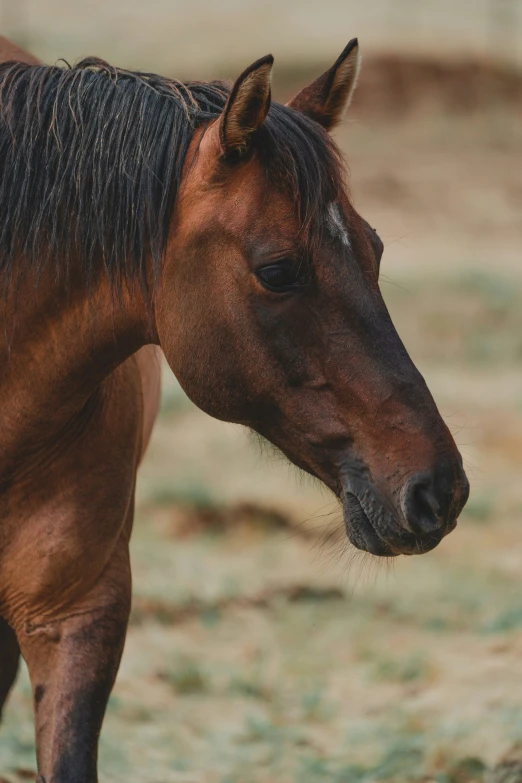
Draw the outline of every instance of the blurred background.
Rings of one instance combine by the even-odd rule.
[[[365,60],[360,87],[349,118],[335,135],[349,162],[354,203],[386,242],[380,284],[399,332],[428,383],[462,451],[473,491],[458,528],[433,553],[388,564],[355,554],[346,545],[336,502],[283,462],[261,453],[243,429],[211,420],[192,405],[166,371],[161,414],[141,476],[133,547],[134,605],[127,647],[105,726],[100,760],[102,782],[157,783],[367,783],[373,781],[457,783],[522,781],[522,176],[522,3],[518,0],[220,0],[89,0],[0,0],[0,31],[49,62],[97,54],[119,65],[188,78],[233,78],[252,61],[270,51],[275,55],[275,96],[283,101],[330,65],[353,35],[358,35]],[[30,692],[25,671],[8,707],[0,738],[0,778],[10,781],[30,779],[35,766]]]

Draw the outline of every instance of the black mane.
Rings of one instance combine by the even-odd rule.
[[[88,281],[102,264],[111,282],[119,285],[124,278],[146,288],[146,263],[151,257],[156,271],[160,267],[186,152],[195,128],[217,117],[223,109],[230,90],[224,83],[183,83],[156,75],[124,71],[92,57],[71,68],[9,63],[0,64],[0,281],[7,282],[28,269],[38,278],[45,266],[52,261],[59,276],[68,276],[71,257],[77,258]],[[335,198],[341,183],[342,169],[336,148],[319,126],[301,114],[274,103],[257,137],[257,151],[268,173],[292,194],[304,231],[318,223],[327,202]]]

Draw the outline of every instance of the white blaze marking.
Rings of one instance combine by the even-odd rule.
[[[327,209],[328,213],[327,221],[328,227],[332,236],[341,240],[344,245],[349,248],[351,247],[349,236],[338,205],[333,202],[329,204]]]

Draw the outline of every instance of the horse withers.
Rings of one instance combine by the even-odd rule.
[[[28,666],[34,694],[38,774],[47,783],[92,783],[97,780],[97,746],[106,704],[120,662],[129,614],[131,586],[129,552],[136,474],[157,410],[159,382],[158,345],[189,397],[212,416],[251,427],[278,447],[292,462],[323,481],[342,502],[347,534],[354,546],[383,557],[430,551],[453,528],[469,493],[461,458],[427,388],[394,329],[379,290],[378,275],[383,246],[377,234],[353,208],[345,183],[343,162],[329,132],[340,121],[351,99],[359,69],[358,45],[354,39],[331,68],[285,106],[270,101],[271,56],[251,64],[231,88],[222,83],[189,83],[118,69],[92,58],[73,67],[43,66],[4,40],[0,73],[0,411],[0,707],[14,680],[21,651]]]

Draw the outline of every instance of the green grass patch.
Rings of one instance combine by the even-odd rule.
[[[463,514],[464,517],[476,523],[487,523],[492,519],[495,508],[495,498],[491,492],[485,493],[480,493],[474,492],[471,495],[465,507]]]
[[[215,507],[216,503],[215,499],[207,486],[197,481],[193,481],[180,484],[164,484],[153,487],[148,496],[147,501],[157,506],[166,507],[177,505],[188,507],[194,510],[205,510]]]
[[[170,416],[179,414],[187,411],[194,407],[191,401],[180,386],[168,372],[164,372],[161,390],[160,407],[160,416]]]
[[[484,629],[486,632],[495,633],[504,633],[522,628],[522,605],[518,605],[500,613],[490,621],[485,624]]]
[[[198,662],[181,656],[169,669],[160,673],[159,677],[170,686],[180,695],[188,695],[205,693],[211,691],[211,684],[209,678]]]
[[[429,663],[424,654],[417,652],[403,657],[393,657],[385,655],[370,654],[370,675],[372,679],[379,681],[386,681],[404,683],[420,682],[428,679],[432,672],[432,668]]]
[[[522,361],[522,286],[519,281],[484,270],[465,270],[455,274],[421,276],[398,280],[398,285],[390,285],[383,279],[382,290],[397,328],[416,361],[434,362],[448,367],[453,364],[484,365],[496,364],[519,365]]]

